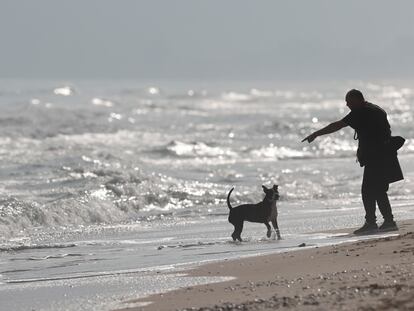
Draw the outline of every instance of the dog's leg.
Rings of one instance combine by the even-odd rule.
[[[272,233],[271,227],[268,222],[263,223],[266,225],[267,229],[267,234],[266,234],[268,238],[270,238]]]
[[[282,239],[280,233],[277,221],[277,218],[275,217],[271,219],[272,223],[272,224],[276,232],[277,238],[279,240],[281,240]]]
[[[241,233],[243,229],[243,221],[241,222],[237,224],[236,224],[234,233],[233,233],[234,235],[233,239],[237,239],[241,242],[242,242]]]
[[[235,240],[236,242],[237,236],[236,225],[234,231],[231,235],[231,236],[234,242]]]

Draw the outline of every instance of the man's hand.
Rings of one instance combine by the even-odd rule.
[[[307,141],[309,142],[307,143],[310,143],[315,140],[315,138],[318,136],[314,133],[311,134],[302,140],[302,142]]]

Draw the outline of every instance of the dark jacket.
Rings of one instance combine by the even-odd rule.
[[[355,139],[358,139],[358,146],[357,157],[361,166],[376,166],[380,170],[384,172],[383,176],[389,184],[403,179],[402,171],[398,160],[396,148],[392,138],[390,125],[388,121],[386,112],[378,106],[367,102],[362,107],[354,109],[346,116],[342,120],[356,131],[356,135]]]

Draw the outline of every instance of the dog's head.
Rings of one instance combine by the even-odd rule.
[[[270,201],[275,201],[279,199],[278,185],[276,185],[274,184],[272,188],[267,188],[266,186],[262,185],[263,190],[266,195],[266,199]]]

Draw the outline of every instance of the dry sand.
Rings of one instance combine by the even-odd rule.
[[[190,276],[235,276],[235,280],[214,284],[191,287],[151,296],[140,300],[140,302],[151,301],[151,305],[127,310],[155,311],[176,310],[288,310],[414,310],[414,220],[400,224],[399,236],[395,236],[319,248],[305,249],[300,251],[227,261],[204,265],[188,272]]]

